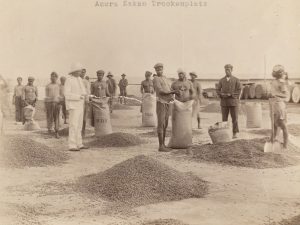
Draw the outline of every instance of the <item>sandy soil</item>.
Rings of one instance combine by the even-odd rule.
[[[0,168],[1,181],[0,188],[1,199],[0,204],[0,224],[11,225],[19,224],[56,225],[64,224],[71,225],[85,225],[89,224],[106,225],[137,224],[141,221],[152,219],[167,218],[177,219],[191,225],[265,225],[300,214],[300,165],[277,169],[257,169],[223,166],[217,164],[193,162],[189,158],[169,153],[158,153],[157,148],[157,138],[141,136],[147,142],[140,146],[121,148],[95,148],[78,152],[70,153],[71,159],[60,167],[51,167],[16,169]],[[110,214],[110,204],[104,201],[95,200],[88,196],[75,192],[70,184],[80,176],[103,171],[124,160],[140,154],[148,155],[180,171],[187,172],[192,172],[203,179],[209,182],[209,194],[201,199],[189,199],[173,202],[167,202],[139,207],[132,211],[121,214]],[[112,119],[113,131],[137,134],[153,131],[155,128],[142,128],[139,107],[133,107],[133,110],[115,110]],[[22,125],[15,125],[11,120],[6,123],[6,134],[25,134],[54,149],[67,150],[67,141],[65,137],[58,140],[35,132],[22,131]],[[193,143],[206,143],[210,141],[206,128],[222,118],[218,113],[202,113],[202,130],[194,132]],[[300,104],[289,106],[289,122],[300,124]],[[240,138],[252,138],[261,136],[249,133],[245,127],[246,119],[243,115],[239,118],[241,130]],[[268,112],[264,110],[264,121],[263,128],[270,128]],[[45,122],[40,122],[41,127],[45,130]],[[84,141],[88,141],[92,137],[88,136]],[[297,145],[297,140],[293,139]]]

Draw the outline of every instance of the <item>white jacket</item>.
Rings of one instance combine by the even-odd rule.
[[[67,109],[75,109],[81,107],[83,107],[84,98],[81,98],[82,95],[87,95],[87,92],[82,80],[83,79],[79,77],[69,76],[66,80],[64,90],[65,94],[66,106]]]

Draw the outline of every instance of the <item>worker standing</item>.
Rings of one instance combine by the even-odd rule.
[[[274,135],[273,133],[270,140],[274,140],[276,136],[277,132],[277,128],[281,128],[282,129],[283,137],[283,147],[286,151],[288,143],[288,132],[286,124],[287,116],[285,100],[288,92],[287,81],[286,73],[284,67],[281,65],[276,65],[273,69],[272,76],[276,79],[271,82],[271,89],[270,98],[274,119]]]
[[[22,99],[24,103],[25,106],[31,105],[31,106],[35,107],[35,105],[38,99],[38,91],[37,87],[33,85],[35,79],[34,78],[30,76],[29,78],[28,76],[28,83],[23,89],[22,95]]]
[[[8,85],[5,79],[0,74],[0,135],[2,135],[4,130],[4,120],[9,114],[9,110],[8,97],[9,90]]]
[[[177,93],[178,94],[180,92],[176,91],[171,91],[171,89],[170,85],[167,80],[167,79],[163,74],[163,65],[162,63],[158,63],[154,66],[157,76],[153,79],[154,88],[157,98],[157,106],[156,110],[157,114],[157,133],[158,135],[159,147],[158,151],[165,152],[171,151],[171,149],[166,147],[165,143],[166,131],[168,126],[169,114],[169,105],[173,98],[173,94]]]
[[[108,84],[103,79],[105,72],[102,70],[98,70],[97,73],[97,79],[91,86],[91,94],[97,97],[109,97],[110,95],[108,89]]]
[[[86,122],[87,116],[89,109],[89,102],[90,88],[91,84],[90,84],[89,80],[85,79],[86,73],[86,69],[83,69],[81,74],[80,76],[82,79],[84,86],[86,90],[87,95],[86,95],[84,107],[83,121],[82,132],[82,137],[86,136],[85,135]]]
[[[116,82],[113,78],[113,74],[110,72],[108,72],[107,77],[108,78],[107,81],[107,85],[108,91],[110,98],[108,102],[109,103],[110,113],[112,113],[113,109],[113,98],[115,97],[116,93],[116,91],[117,87]]]
[[[190,81],[192,82],[195,93],[194,94],[195,98],[194,96],[193,111],[193,117],[196,116],[197,118],[198,129],[201,129],[200,121],[201,123],[200,114],[200,108],[202,96],[202,90],[200,82],[196,80],[197,76],[196,72],[190,72],[190,77],[191,77]]]
[[[127,96],[127,91],[128,81],[125,77],[127,76],[124,74],[120,75],[122,76],[121,80],[120,80],[118,85],[120,90],[120,103],[122,104],[126,104],[126,100],[125,99]]]
[[[83,122],[83,114],[85,99],[87,94],[86,89],[82,80],[80,76],[82,72],[83,68],[80,63],[75,63],[77,64],[72,64],[70,72],[69,71],[70,76],[66,79],[65,88],[65,92],[66,106],[69,113],[69,132],[68,145],[70,151],[78,151],[81,149],[86,149],[89,147],[84,146],[82,142],[82,134],[81,134]]]
[[[18,77],[17,79],[17,83],[18,83],[14,88],[13,103],[15,106],[15,117],[16,123],[22,123],[23,119],[23,111],[22,94],[24,86],[23,84],[22,86],[22,77]]]
[[[142,94],[147,93],[155,94],[154,93],[153,80],[152,82],[151,77],[152,73],[150,71],[146,71],[145,74],[145,80],[142,81],[141,84],[140,90]]]
[[[228,121],[229,112],[230,113],[232,120],[232,125],[233,134],[232,138],[237,138],[237,133],[239,132],[238,121],[238,116],[239,98],[241,91],[241,85],[239,79],[232,75],[233,66],[229,64],[228,64],[224,66],[226,76],[221,79],[220,80],[217,86],[217,91],[218,95],[221,99],[220,106],[221,104],[222,117],[222,121]]]
[[[194,97],[194,90],[193,85],[190,81],[186,79],[186,73],[182,70],[180,69],[177,71],[178,75],[178,80],[174,81],[171,86],[171,89],[178,92],[175,95],[175,99],[181,102],[185,102],[193,99]]]
[[[61,106],[64,122],[64,124],[67,124],[67,113],[65,100],[64,87],[66,79],[66,77],[62,76],[60,78],[60,85],[61,101]]]
[[[52,131],[52,127],[54,122],[54,126],[55,136],[56,138],[60,138],[58,133],[59,129],[59,121],[60,109],[61,105],[60,103],[62,98],[61,95],[61,90],[60,86],[57,82],[58,76],[56,72],[52,72],[51,75],[51,83],[50,83],[46,86],[45,93],[45,104],[46,108],[47,126],[49,135]]]

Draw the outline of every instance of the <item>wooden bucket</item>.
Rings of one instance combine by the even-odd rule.
[[[257,84],[255,88],[255,97],[258,99],[268,99],[269,93],[270,95],[271,87],[269,83],[263,83],[261,84]]]
[[[290,102],[296,103],[300,102],[300,89],[298,85],[291,85],[290,88]]]
[[[242,95],[242,99],[248,99],[249,97],[249,85],[245,85],[243,89]]]
[[[248,97],[251,99],[254,99],[255,97],[255,90],[256,84],[253,84],[249,86],[249,93]]]

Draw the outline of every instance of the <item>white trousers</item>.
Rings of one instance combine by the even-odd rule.
[[[69,149],[74,148],[79,148],[83,146],[82,141],[82,137],[81,133],[83,122],[84,104],[83,100],[81,105],[75,109],[70,109],[69,112],[69,136],[68,141]]]

